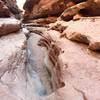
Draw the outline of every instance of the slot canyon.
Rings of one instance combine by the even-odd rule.
[[[0,0],[0,100],[100,100],[100,0]]]

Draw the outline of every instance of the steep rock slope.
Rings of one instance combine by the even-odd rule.
[[[57,25],[60,24],[59,26],[61,25],[61,27],[66,27],[65,31],[66,33],[66,34],[64,34],[58,31],[53,30],[49,28],[49,29],[38,28],[34,27],[28,28],[31,32],[33,31],[32,35],[33,34],[37,34],[42,37],[40,38],[42,39],[38,40],[37,46],[40,46],[42,50],[45,46],[47,52],[43,62],[44,62],[51,75],[55,75],[53,77],[57,76],[59,79],[61,77],[62,83],[63,81],[65,85],[62,86],[58,88],[54,91],[52,91],[52,94],[39,96],[33,99],[36,100],[99,100],[100,98],[100,94],[99,96],[100,90],[100,83],[99,79],[100,75],[100,56],[99,52],[95,52],[88,49],[88,45],[80,43],[73,41],[71,41],[67,38],[66,38],[67,30],[70,35],[72,31],[76,31],[77,30],[73,30],[73,26],[79,23],[80,28],[79,29],[75,28],[76,29],[79,31],[82,27],[84,28],[84,26],[87,27],[87,30],[85,29],[88,33],[89,34],[91,34],[88,36],[92,36],[92,34],[88,29],[91,26],[87,26],[88,24],[82,26],[85,21],[88,23],[92,23],[90,24],[92,25],[97,22],[98,24],[99,20],[95,18],[95,21],[90,21],[93,19],[89,18],[91,19],[86,19],[82,20],[82,24],[80,19],[78,22],[69,21],[71,22],[58,21],[57,23],[49,25],[52,27],[56,27],[57,28]],[[99,23],[98,25],[97,23],[93,29],[92,27],[92,32],[96,32],[95,28],[96,30],[100,25]],[[59,61],[60,66],[60,70],[58,70],[59,68],[58,66],[50,66],[48,65],[54,64],[58,64]],[[31,39],[34,40],[37,38],[32,36],[31,35]],[[55,46],[59,48],[60,52],[61,53],[58,53],[57,48],[55,48]],[[59,54],[59,55],[60,56],[55,56],[56,53]],[[57,71],[59,74],[59,78],[57,75]],[[58,60],[57,61],[55,57],[57,57]],[[56,78],[54,81],[54,82],[56,81],[57,82]],[[51,74],[54,72],[56,74]],[[54,42],[50,42],[50,40],[52,41]],[[40,53],[40,49],[38,52]],[[96,34],[93,35],[94,37]],[[36,48],[32,49],[35,50]],[[55,52],[55,49],[57,51]],[[83,31],[80,33],[81,34]],[[31,42],[33,43],[32,40]],[[37,62],[39,61],[38,59]],[[70,28],[70,32],[69,30]],[[95,31],[93,31],[94,29]],[[59,28],[58,29],[60,30]]]

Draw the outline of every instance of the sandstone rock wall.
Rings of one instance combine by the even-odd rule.
[[[51,16],[55,15],[56,16],[60,15],[64,10],[66,6],[66,1],[64,0],[44,0],[46,1],[42,0],[27,0],[24,6],[25,12],[24,18],[27,19],[31,19],[44,17]]]
[[[0,0],[0,17],[10,17],[10,12],[8,8],[4,3],[4,2]]]
[[[86,18],[87,17],[74,21],[72,20],[68,22],[58,20],[57,22],[46,25],[41,25],[36,23],[43,20],[35,20],[31,23],[24,24],[17,20],[11,18],[0,18],[0,100],[100,100],[100,18],[96,17]],[[60,14],[65,8],[67,1],[59,0],[44,0],[46,1],[40,0],[27,0],[24,9],[26,10],[25,14],[28,14],[27,18],[36,18]],[[9,5],[11,5],[11,9],[17,6],[13,6],[14,1],[15,5],[17,1],[13,0],[11,3],[11,0],[2,0],[6,3],[0,2],[0,12],[3,8],[3,13],[10,10]],[[8,4],[8,8],[4,9],[6,4]],[[10,15],[5,17],[12,16],[11,12],[9,12]],[[14,8],[14,14],[17,14]],[[4,17],[6,16],[4,15],[0,14]]]
[[[16,1],[17,0],[0,0],[0,17],[3,17],[1,18],[6,17],[11,17],[12,16],[18,19],[22,18],[21,17],[21,11],[18,7]]]

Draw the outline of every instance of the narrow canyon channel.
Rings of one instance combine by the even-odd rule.
[[[68,0],[0,0],[0,100],[100,100],[100,11],[100,4],[99,0]]]

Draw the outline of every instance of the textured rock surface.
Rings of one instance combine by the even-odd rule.
[[[84,45],[80,45],[76,43],[74,43],[66,39],[61,39],[58,44],[60,45],[60,47],[65,51],[63,52],[65,53],[61,54],[61,58],[63,62],[64,66],[62,66],[64,70],[63,69],[64,81],[66,84],[64,88],[58,90],[58,95],[55,93],[52,98],[51,96],[49,99],[58,100],[75,100],[73,99],[82,100],[99,100],[100,98],[99,94],[100,90],[100,80],[99,82],[100,73],[99,75],[100,71],[99,67],[100,65],[100,55],[89,51],[87,49]]]
[[[8,8],[4,3],[4,2],[0,0],[0,17],[10,17],[10,13],[11,14]]]
[[[29,77],[27,77],[29,81],[27,83],[28,88],[27,89],[27,94],[30,94],[27,96],[27,100],[33,99],[35,100],[39,100],[40,98],[40,100],[46,96],[51,94],[51,93],[55,91],[59,88],[60,88],[58,84],[57,83],[59,82],[57,82],[59,78],[58,78],[54,72],[55,67],[52,62],[51,60],[50,62],[48,50],[44,47],[39,46],[39,42],[42,38],[41,36],[36,34],[37,33],[33,33],[28,40],[27,49],[28,53],[27,51],[28,56],[27,71],[28,72],[27,75]],[[55,52],[57,52],[56,50]],[[53,57],[55,57],[54,55]]]
[[[18,8],[16,0],[0,0],[0,17],[3,17],[1,18],[6,17],[14,17],[18,19],[22,18],[21,17],[21,10]]]
[[[23,48],[24,43],[26,39],[23,33],[24,32],[20,32],[16,34],[12,34],[5,36],[1,37],[0,40],[0,100],[25,100],[25,96],[26,96],[25,92],[26,88],[26,79],[25,68],[26,54],[25,50]]]
[[[28,77],[27,86],[27,91],[26,89],[27,93],[27,100],[38,100],[38,99],[42,97],[40,96],[44,96],[52,92],[53,89],[51,87],[50,78],[49,80],[50,77],[47,71],[46,66],[44,63],[44,59],[46,51],[45,49],[41,49],[41,48],[42,47],[38,46],[38,42],[41,38],[41,36],[35,34],[33,35],[28,39],[27,46],[27,54],[28,54],[27,58],[28,56],[27,61],[28,61],[27,66],[27,79]]]
[[[42,0],[27,0],[24,6],[25,12],[25,19],[38,18],[49,16],[56,15],[56,16],[62,13],[65,8],[66,5],[64,0],[44,0],[46,1]]]
[[[56,91],[51,94],[44,97],[44,96],[41,97],[41,100],[99,100],[100,98],[100,94],[99,96],[100,90],[100,83],[99,79],[100,75],[100,67],[99,69],[100,63],[100,54],[87,49],[87,45],[82,44],[80,43],[74,42],[69,40],[64,37],[61,38],[61,33],[58,32],[53,30],[48,31],[46,30],[40,30],[45,34],[47,34],[48,33],[55,42],[55,46],[56,45],[61,48],[61,52],[59,56],[59,62],[61,62],[61,66],[63,78],[65,85],[64,87],[60,88]],[[52,54],[51,52],[51,56],[55,56]],[[36,100],[40,99],[40,98],[36,98]],[[48,64],[46,65],[49,65],[49,63],[47,62]],[[51,73],[53,70],[52,68]],[[67,23],[66,23],[67,25],[69,24]],[[65,24],[64,22],[63,25]],[[69,23],[71,23],[70,21]]]
[[[24,23],[30,23],[39,24],[43,25],[52,23],[56,22],[58,17],[45,17],[47,18],[42,18],[31,20],[23,20]]]
[[[66,37],[71,40],[87,44],[89,44],[89,48],[93,50],[100,50],[100,18],[98,17],[96,18],[84,18],[78,21],[74,21],[73,23],[73,21],[69,24],[67,28],[64,32],[65,35],[66,33]]]
[[[8,7],[10,11],[14,16],[15,17],[18,19],[22,18],[21,17],[21,10],[18,8],[16,0],[1,0],[4,1],[7,6]]]
[[[3,35],[9,34],[10,33],[19,31],[21,26],[20,23],[21,22],[15,19],[9,18],[4,19],[6,18],[3,19],[2,17],[0,20],[0,36]]]
[[[1,34],[0,41],[0,100],[100,100],[100,53],[95,52],[91,50],[100,50],[100,18],[90,18],[86,19],[82,19],[77,21],[64,22],[66,21],[58,21],[49,25],[40,25],[40,23],[44,24],[46,20],[41,19],[32,21],[35,23],[29,23],[22,25],[24,27],[23,29],[25,36],[22,31],[19,32],[20,27],[20,21],[13,19],[0,19],[0,36]],[[46,1],[40,0],[27,0],[27,1],[24,7],[26,11],[27,17],[32,18],[32,17],[36,18],[43,17],[51,15],[56,15],[62,12],[62,10],[65,5],[63,0],[62,1],[58,0],[44,0]],[[27,46],[26,44],[26,40],[25,35],[27,36]],[[27,27],[28,31],[26,31],[25,27]],[[19,31],[14,34],[15,31]],[[7,34],[7,36],[1,36]],[[25,50],[25,46],[28,48]],[[7,2],[11,2],[10,0]],[[29,34],[30,30],[31,34]]]
[[[100,9],[100,1],[98,0],[94,1],[96,0],[78,0],[80,1],[82,2],[78,4],[68,8],[62,13],[59,19],[67,21],[74,19],[74,20],[82,18],[80,17],[82,16],[100,16],[100,11],[99,13]],[[77,0],[73,0],[76,1],[77,1]]]

